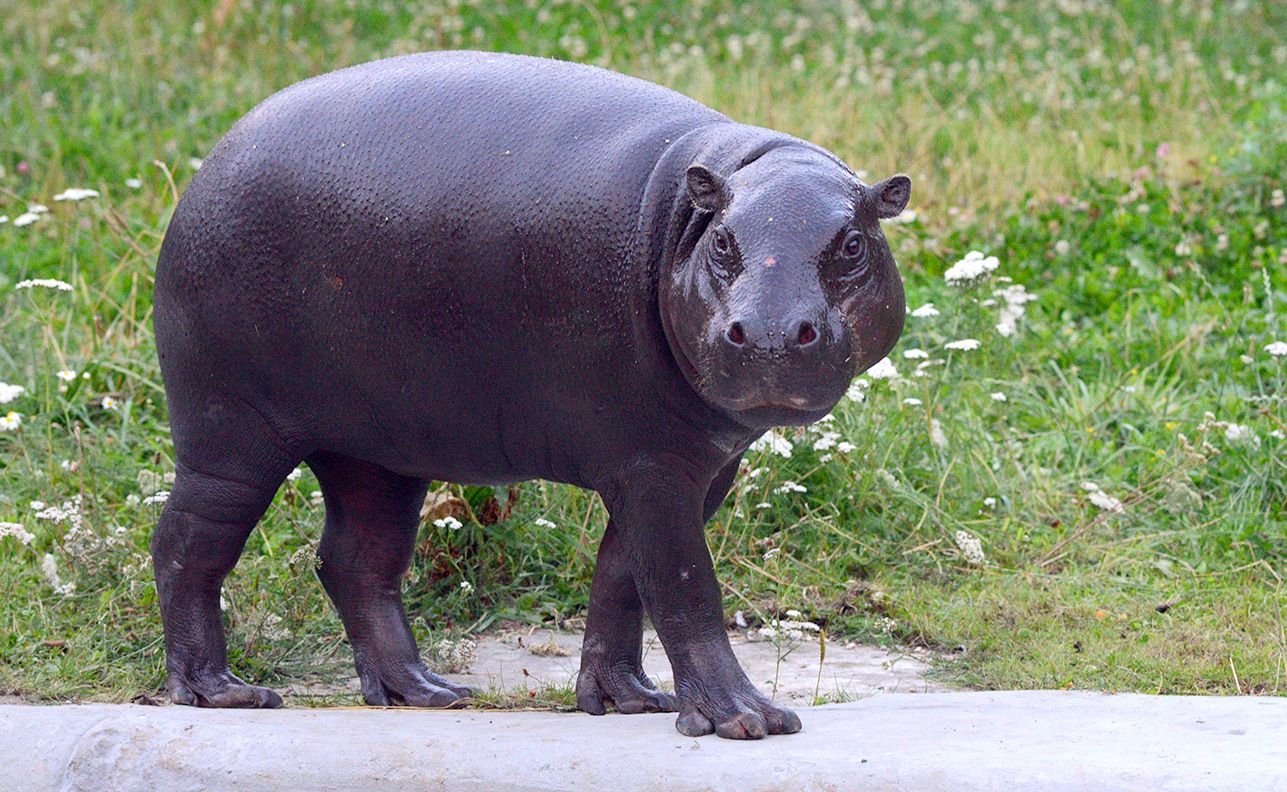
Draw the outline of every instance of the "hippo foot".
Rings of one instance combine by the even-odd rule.
[[[403,706],[429,708],[458,708],[467,705],[474,693],[470,688],[455,684],[432,672],[421,662],[379,672],[373,668],[358,668],[365,703],[374,706]]]
[[[578,708],[592,715],[603,715],[610,704],[618,712],[625,714],[665,712],[674,712],[678,710],[676,698],[673,694],[658,691],[655,685],[640,668],[633,668],[628,665],[601,665],[583,662],[577,681],[576,694]]]
[[[283,706],[283,700],[277,692],[268,688],[248,685],[225,668],[221,672],[185,675],[171,673],[167,681],[167,689],[172,702],[182,705],[216,708],[279,708]]]
[[[788,734],[798,732],[802,727],[799,717],[790,710],[775,704],[744,679],[739,682],[728,685],[713,686],[700,682],[679,685],[679,714],[675,727],[684,736],[695,737],[713,733],[727,739],[759,739],[771,734]]]

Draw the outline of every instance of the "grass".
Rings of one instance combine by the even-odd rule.
[[[762,625],[795,608],[836,636],[938,649],[938,674],[954,684],[991,688],[1064,687],[1155,692],[1283,693],[1287,688],[1283,579],[1287,557],[1286,364],[1264,347],[1287,338],[1283,197],[1287,9],[1276,3],[999,3],[743,4],[731,11],[703,2],[624,6],[595,1],[538,8],[518,3],[217,3],[195,12],[188,4],[52,0],[5,11],[0,112],[0,266],[0,380],[26,389],[3,409],[21,414],[21,429],[0,433],[0,522],[20,523],[33,539],[0,538],[0,690],[35,699],[128,699],[162,684],[161,634],[146,547],[159,507],[144,501],[174,468],[150,327],[151,272],[168,217],[198,158],[256,101],[297,79],[352,63],[419,49],[462,46],[541,54],[599,63],[680,89],[739,119],[812,138],[878,178],[900,169],[913,175],[915,219],[888,227],[913,307],[933,302],[940,316],[912,319],[893,359],[899,378],[865,380],[826,422],[754,454],[708,533],[729,608]],[[459,530],[426,522],[404,594],[424,646],[504,620],[568,623],[583,615],[604,510],[594,495],[535,481],[519,486],[512,514],[487,526],[491,490],[442,487],[466,501]],[[225,588],[233,669],[271,685],[342,678],[351,672],[342,629],[310,570],[323,515],[308,471],[284,486]],[[1000,259],[993,280],[967,288],[948,286],[942,272],[975,248]],[[996,332],[1002,276],[1037,296],[1008,338]],[[78,518],[42,519],[32,501],[58,506],[79,496]],[[74,291],[15,290],[25,278],[62,278]],[[51,199],[66,187],[94,187],[102,197],[74,204]],[[37,202],[52,210],[24,228],[11,221]],[[978,350],[947,350],[947,342],[978,338]],[[566,707],[566,690],[544,698]]]

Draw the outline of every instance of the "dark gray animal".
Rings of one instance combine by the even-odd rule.
[[[302,460],[317,474],[327,504],[318,575],[344,621],[367,703],[448,707],[471,692],[431,672],[421,661],[403,610],[399,586],[412,554],[420,507],[430,480],[494,484],[541,478],[596,490],[611,513],[593,581],[577,700],[588,713],[678,711],[678,731],[746,739],[799,730],[799,718],[755,690],[731,652],[703,527],[726,496],[745,449],[770,426],[813,422],[830,412],[854,376],[886,355],[901,333],[905,309],[901,281],[878,222],[904,209],[911,183],[901,175],[869,187],[829,151],[785,134],[740,124],[669,89],[600,69],[542,59],[488,53],[444,52],[389,58],[304,81],[269,98],[237,123],[206,160],[177,207],[162,246],[155,282],[155,331],[175,442],[177,478],[151,544],[165,631],[169,693],[175,702],[216,707],[277,707],[280,697],[229,672],[219,606],[220,586],[283,479]],[[657,628],[674,669],[675,694],[658,691],[640,668],[643,613]]]

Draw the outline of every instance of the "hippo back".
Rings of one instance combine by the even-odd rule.
[[[593,67],[519,56],[446,52],[404,56],[345,69],[297,84],[268,98],[237,124],[207,158],[176,210],[161,251],[156,280],[155,325],[177,444],[184,443],[186,421],[214,386],[256,406],[288,441],[369,458],[378,447],[383,465],[427,475],[451,472],[454,480],[543,477],[567,480],[582,477],[549,455],[549,434],[584,427],[584,414],[632,397],[641,375],[629,368],[638,279],[629,254],[638,237],[641,195],[659,157],[680,135],[705,125],[730,123],[723,115],[666,88]],[[425,470],[417,460],[426,448],[439,449],[440,468]],[[568,449],[567,458],[585,458],[584,449]],[[548,458],[532,461],[534,448],[544,448]]]

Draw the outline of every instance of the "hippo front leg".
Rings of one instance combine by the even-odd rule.
[[[613,522],[619,526],[622,553],[632,562],[637,594],[657,630],[672,664],[679,714],[675,727],[688,737],[714,733],[726,738],[757,739],[769,734],[794,733],[802,727],[796,714],[773,703],[750,683],[733,653],[724,625],[721,594],[703,531],[704,505],[710,482],[688,472],[677,459],[674,464],[654,463],[635,468],[606,488],[603,494]]]
[[[580,709],[594,715],[604,714],[609,703],[620,713],[672,712],[677,710],[675,695],[659,691],[642,668],[642,605],[636,588],[633,560],[617,523],[610,520],[600,545],[591,590],[586,632],[583,642],[581,665],[576,687],[577,704]]]

